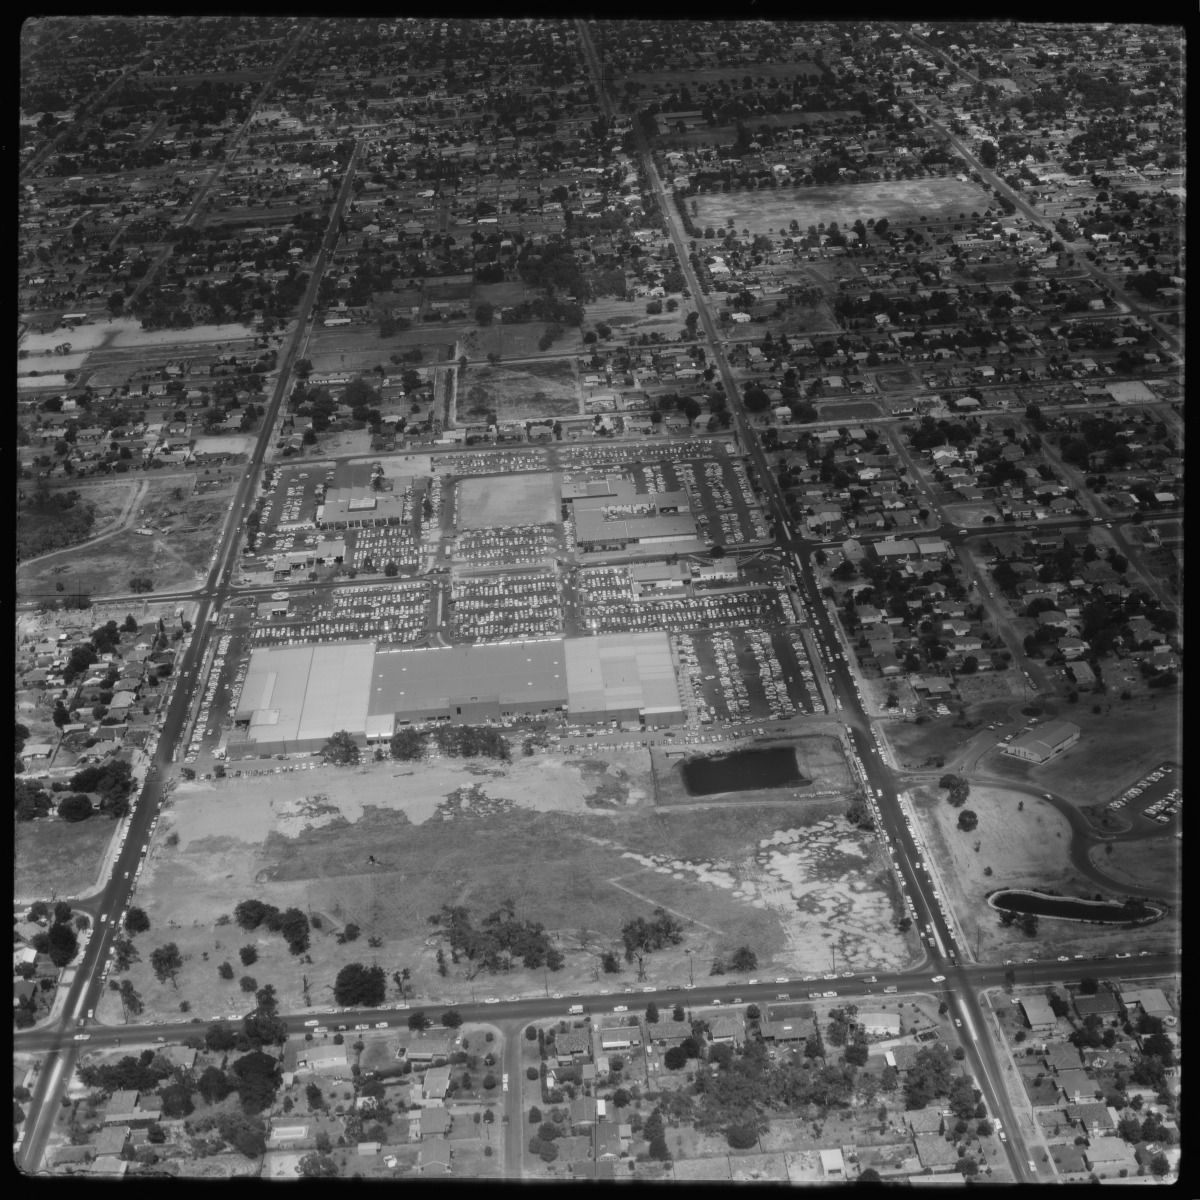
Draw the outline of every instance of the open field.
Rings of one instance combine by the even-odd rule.
[[[499,354],[502,360],[536,358],[546,355],[558,357],[583,353],[582,327],[562,326],[562,333],[547,350],[541,350],[539,343],[550,324],[541,320],[513,324],[497,323],[483,327],[475,323],[456,322],[443,327],[449,335],[460,340],[469,358],[482,360],[492,353]]]
[[[1161,700],[1138,699],[1127,702],[1114,698],[1111,689],[1107,697],[1083,697],[1078,705],[1063,705],[1059,714],[1081,728],[1081,740],[1069,750],[1040,767],[995,751],[980,766],[989,774],[1039,785],[1082,805],[1105,802],[1136,781],[1145,772],[1164,760],[1179,759],[1182,737],[1179,726],[1178,697],[1168,695]],[[1093,715],[1089,701],[1101,700],[1103,713]]]
[[[115,829],[114,822],[106,817],[94,816],[85,821],[70,824],[56,818],[15,824],[14,894],[16,898],[48,899],[52,894],[60,897],[83,894],[95,884],[100,866]]]
[[[747,72],[738,67],[711,66],[649,72],[634,72],[618,76],[621,89],[626,81],[639,83],[645,88],[653,88],[661,84],[665,90],[681,84],[694,88],[724,80],[740,85]],[[752,70],[751,74],[764,80],[773,76],[778,79],[791,79],[801,76],[819,78],[822,72],[815,63],[804,60],[757,63]]]
[[[646,313],[646,305],[650,302],[646,297],[627,301],[605,296],[590,301],[587,306],[587,327],[594,329],[599,323],[606,323],[613,328],[613,343],[639,334],[657,332],[664,341],[676,341],[680,332],[684,329],[688,306],[685,298],[680,298],[680,308],[672,314],[665,310],[660,314],[653,316]]]
[[[698,226],[724,227],[731,216],[736,230],[749,229],[752,234],[787,229],[795,219],[803,232],[811,225],[837,223],[844,231],[860,218],[865,221],[887,217],[893,226],[916,222],[922,214],[933,220],[986,208],[989,195],[975,184],[962,183],[952,177],[849,184],[822,187],[780,188],[695,196]]]
[[[457,528],[462,529],[479,529],[507,526],[556,523],[559,517],[558,490],[555,477],[548,474],[529,473],[513,476],[468,477],[457,484]]]
[[[1071,835],[1069,823],[1049,802],[996,787],[973,784],[965,808],[978,814],[978,827],[970,834],[957,828],[959,810],[947,803],[945,791],[931,785],[910,791],[927,849],[946,888],[948,905],[957,918],[971,952],[981,961],[1054,955],[1070,951],[1095,952],[1111,943],[1123,949],[1129,932],[1106,926],[1043,918],[1037,936],[1030,939],[1016,927],[1001,927],[998,914],[987,906],[986,895],[1003,887],[1031,888],[1089,900],[1097,895],[1097,883],[1075,871],[1068,856]],[[1139,938],[1169,933],[1176,922],[1166,919],[1139,933]]]
[[[494,412],[500,421],[535,419],[577,415],[580,411],[579,388],[572,361],[557,359],[550,361],[539,361],[470,367],[459,382],[455,410],[458,424],[483,421],[489,412]],[[463,341],[464,352],[475,358],[476,334],[468,333]]]
[[[449,1003],[469,999],[471,988],[461,965],[440,979],[434,962],[438,940],[426,918],[447,903],[466,905],[479,918],[511,896],[520,916],[545,923],[567,958],[553,982],[562,992],[596,983],[601,950],[619,947],[619,924],[662,903],[685,919],[685,941],[650,957],[647,981],[663,985],[688,979],[686,950],[695,950],[705,972],[712,957],[747,943],[767,962],[793,968],[824,963],[834,947],[839,961],[863,968],[902,965],[912,951],[891,927],[897,898],[875,839],[845,825],[839,801],[808,806],[803,814],[763,804],[658,814],[648,806],[651,786],[645,751],[611,751],[601,759],[521,758],[509,764],[441,760],[420,766],[398,763],[179,785],[163,815],[138,891],[156,926],[139,940],[142,958],[163,941],[176,940],[185,959],[179,991],[156,982],[144,961],[130,973],[151,1014],[172,1014],[185,997],[199,1015],[245,1009],[237,984],[220,980],[215,967],[252,941],[260,952],[254,978],[276,985],[285,1009],[303,1006],[301,974],[308,974],[314,1005],[325,1004],[337,969],[369,952],[355,945],[338,946],[333,935],[348,920],[383,939],[381,957],[410,966],[418,1003]],[[251,896],[321,915],[323,929],[313,931],[312,964],[301,966],[278,936],[215,924],[241,899]],[[540,995],[542,974],[517,968],[498,981],[480,977],[474,989]],[[180,834],[176,849],[164,845],[171,831]]]
[[[846,402],[823,403],[818,406],[819,420],[878,420],[882,415],[879,408],[875,403],[867,401],[850,401]]]
[[[1179,881],[1182,863],[1182,841],[1171,834],[1133,841],[1117,841],[1095,846],[1089,852],[1089,858],[1098,869],[1118,882],[1143,887],[1150,881]]]
[[[98,595],[128,591],[128,580],[134,576],[150,577],[159,592],[193,582],[209,563],[236,481],[232,476],[226,489],[201,496],[192,493],[195,476],[176,476],[166,479],[152,479],[138,511],[144,521],[155,529],[152,537],[136,533],[130,527],[88,547],[64,550],[40,559],[18,573],[18,592],[22,595],[53,595],[56,582],[63,582],[67,591]]]
[[[313,329],[305,345],[304,356],[312,362],[314,376],[334,372],[365,372],[380,364],[392,372],[397,369],[390,362],[390,356],[420,347],[424,353],[422,361],[413,365],[424,368],[447,357],[455,337],[440,323],[427,325],[418,324],[411,329],[387,338],[381,338],[377,326],[373,323],[327,328],[319,326]]]

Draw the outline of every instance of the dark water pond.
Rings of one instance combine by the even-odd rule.
[[[767,749],[736,751],[726,755],[691,759],[682,766],[682,775],[688,795],[707,795],[737,791],[804,785],[813,782],[800,775],[794,751],[786,746]]]
[[[1035,914],[1039,916],[1057,917],[1118,924],[1160,916],[1159,912],[1153,908],[1128,907],[1119,903],[1087,901],[1023,892],[998,892],[990,898],[996,907],[1006,911]]]

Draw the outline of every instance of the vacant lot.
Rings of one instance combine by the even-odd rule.
[[[650,300],[643,298],[628,301],[603,296],[588,303],[587,310],[587,326],[593,328],[602,323],[609,325],[613,330],[613,341],[617,342],[640,334],[657,332],[664,341],[673,342],[684,328],[688,307],[685,297],[680,299],[679,308],[673,313],[666,312],[664,299],[664,311],[657,315],[647,314],[646,307]]]
[[[1160,885],[1177,889],[1181,878],[1182,842],[1171,834],[1161,836],[1132,841],[1116,841],[1094,846],[1089,852],[1089,858],[1098,869],[1118,882],[1141,887]]]
[[[95,884],[100,865],[114,832],[114,822],[105,817],[95,816],[85,821],[72,824],[56,818],[15,824],[14,896],[19,899],[47,899],[54,895],[61,897],[83,894]]]
[[[479,529],[506,526],[555,523],[559,516],[558,489],[555,476],[551,474],[528,473],[512,476],[467,477],[457,484],[457,528],[462,529]]]
[[[128,592],[131,577],[149,577],[158,591],[193,583],[208,566],[237,480],[231,476],[225,488],[200,496],[193,493],[195,476],[176,477],[152,480],[137,509],[138,520],[154,530],[150,536],[135,533],[132,527],[90,545],[49,555],[18,572],[18,593],[24,595],[54,594],[55,584],[62,581],[68,593],[78,591],[95,596]]]
[[[483,988],[506,994],[542,994],[542,973],[517,968],[501,979],[468,981],[465,961],[441,979],[434,963],[438,941],[426,919],[444,904],[463,904],[479,919],[511,896],[519,913],[552,929],[567,962],[552,982],[563,992],[596,983],[601,951],[619,948],[620,923],[660,904],[681,916],[686,928],[684,943],[651,955],[647,982],[664,985],[688,979],[686,950],[695,950],[704,973],[714,957],[747,943],[766,962],[797,969],[831,954],[858,967],[900,966],[911,952],[890,926],[897,899],[874,839],[846,826],[838,803],[810,806],[803,815],[766,805],[672,811],[665,819],[649,808],[650,781],[645,751],[613,751],[603,760],[535,756],[500,765],[479,761],[394,764],[179,785],[151,848],[139,893],[156,926],[137,940],[143,960],[130,973],[151,1014],[175,1013],[184,998],[201,1016],[246,1010],[238,984],[220,979],[215,968],[228,958],[239,977],[238,947],[254,943],[260,959],[247,973],[278,988],[284,1008],[302,1006],[305,975],[314,1006],[326,1003],[337,970],[347,962],[373,959],[409,966],[420,1002],[462,1002]],[[317,914],[324,927],[313,934],[312,965],[299,963],[277,935],[215,924],[247,896]],[[178,989],[156,982],[147,966],[149,951],[174,940],[186,958]],[[339,946],[332,935],[349,921],[362,927],[360,943]],[[632,969],[625,967],[614,983],[632,982]],[[367,949],[366,937],[379,936],[383,946]],[[172,830],[180,835],[177,848],[164,843]]]
[[[580,412],[579,388],[572,360],[544,361],[470,367],[459,382],[456,404],[457,423],[480,422],[493,412],[499,421],[533,420],[576,415]],[[467,333],[463,351],[475,358],[474,333]]]
[[[845,231],[859,218],[865,222],[886,217],[893,226],[915,224],[923,214],[932,220],[986,207],[987,193],[975,185],[951,177],[840,185],[824,187],[779,188],[723,194],[706,194],[695,197],[697,208],[696,225],[723,227],[731,217],[737,230],[747,229],[753,234],[790,228],[790,221],[796,220],[802,232],[813,226],[835,222]]]

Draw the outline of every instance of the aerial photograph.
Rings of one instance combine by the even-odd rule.
[[[13,1163],[19,1176],[297,1179],[958,1184],[1180,1184],[1186,29],[1163,22],[324,16],[51,14],[19,24],[15,632]]]

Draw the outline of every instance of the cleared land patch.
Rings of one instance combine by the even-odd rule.
[[[456,403],[456,415],[460,424],[484,420],[489,412],[494,412],[500,421],[577,415],[579,411],[578,387],[572,363],[567,360],[473,367],[460,379]],[[468,353],[474,354],[473,335],[468,334],[466,340]]]
[[[811,225],[828,225],[835,220],[844,232],[860,217],[864,222],[887,217],[892,225],[916,223],[922,215],[933,221],[986,208],[989,195],[976,184],[964,183],[953,177],[813,187],[775,189],[699,195],[694,198],[697,206],[696,225],[722,227],[733,217],[735,229],[749,229],[751,235],[786,228],[796,219],[803,233]]]
[[[897,898],[874,839],[846,825],[839,800],[811,807],[802,815],[763,805],[659,815],[649,807],[650,779],[643,751],[605,753],[609,768],[598,776],[595,758],[573,760],[541,755],[498,765],[480,760],[378,765],[179,785],[152,845],[138,893],[156,926],[137,940],[142,959],[129,973],[151,1016],[177,1013],[181,998],[201,1015],[245,1010],[237,982],[220,979],[216,966],[253,942],[260,958],[248,973],[277,987],[283,1007],[303,1007],[302,976],[307,975],[313,1005],[324,1004],[340,966],[377,957],[411,966],[417,1003],[452,1003],[471,998],[465,960],[440,977],[435,960],[440,935],[426,920],[444,904],[465,904],[479,920],[510,896],[521,916],[544,923],[567,959],[552,981],[561,992],[596,984],[601,951],[619,948],[619,924],[660,904],[685,916],[684,943],[654,953],[648,961],[648,982],[665,985],[688,979],[687,949],[707,959],[750,944],[760,958],[796,968],[827,956],[832,941],[856,966],[902,965],[911,952],[890,924]],[[312,935],[312,964],[300,964],[277,935],[215,924],[248,896],[310,912],[322,922]],[[178,991],[153,979],[148,952],[165,941],[176,941],[185,960]],[[517,967],[496,980],[483,975],[473,984],[528,996],[544,992],[542,973]],[[339,946],[333,935],[349,921],[362,926],[362,942]],[[614,986],[633,982],[634,969],[623,964]],[[384,944],[368,951],[364,940],[373,934]],[[165,845],[171,832],[179,833],[178,846]]]
[[[555,476],[551,474],[525,473],[520,475],[471,477],[460,480],[457,485],[457,528],[462,529],[480,529],[508,526],[556,523],[559,515],[558,489]]]

